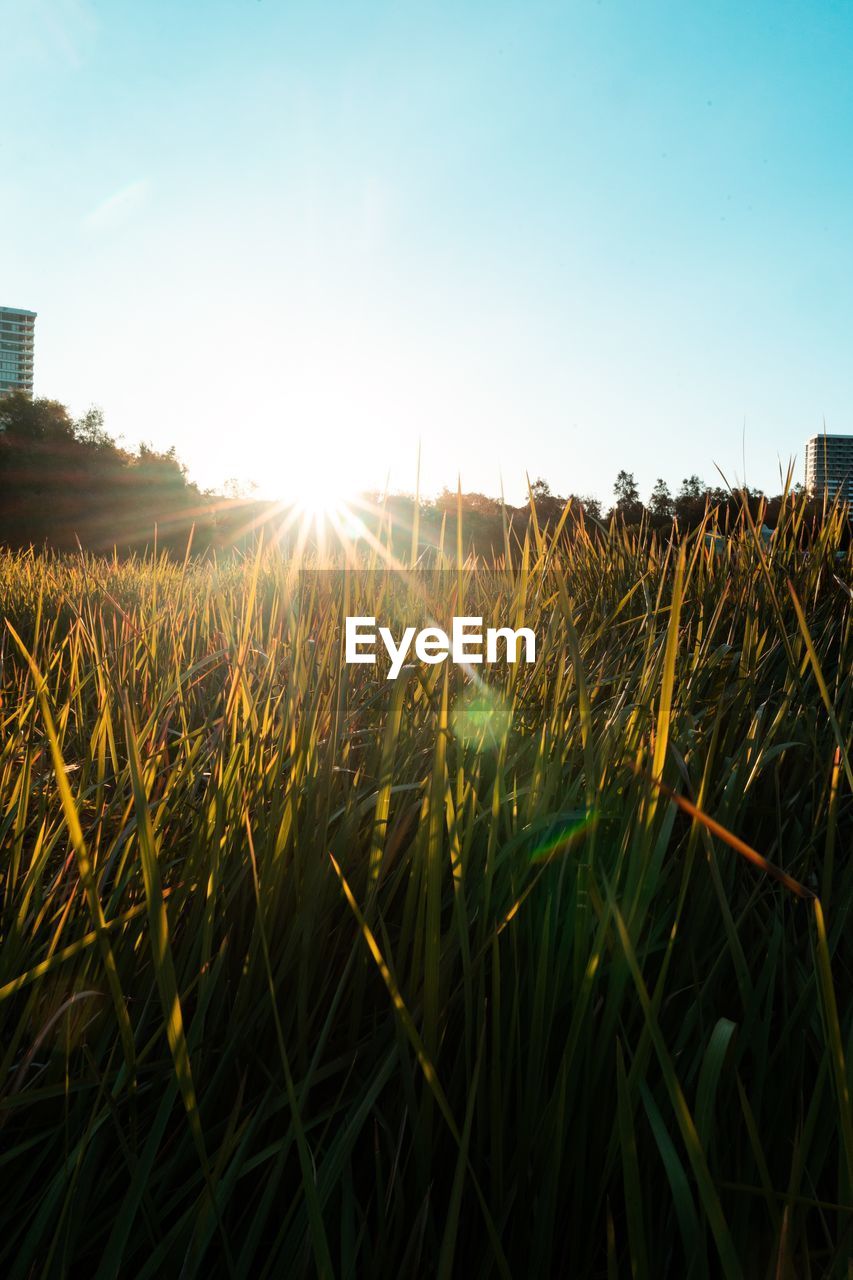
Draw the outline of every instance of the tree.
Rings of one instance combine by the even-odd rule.
[[[678,495],[679,499],[699,500],[704,498],[707,488],[703,481],[697,475],[693,474],[683,479]]]
[[[478,512],[488,514],[493,514],[500,510],[500,504],[497,500],[478,492],[472,492],[459,494],[457,490],[451,490],[445,487],[435,499],[435,504],[438,509],[454,517],[460,504],[464,513]],[[404,499],[412,508],[414,503],[413,495],[401,495],[391,495],[392,500]]]
[[[554,493],[545,478],[539,477],[529,484],[530,493],[536,512],[537,519],[541,526],[550,523],[556,524],[560,519],[565,508],[567,499]]]
[[[143,444],[136,456],[118,447],[105,430],[102,411],[93,408],[76,423],[60,402],[17,394],[0,400],[0,545],[21,547],[44,544],[61,549],[75,549],[79,541],[91,550],[149,546],[157,526],[158,546],[184,550],[191,526],[196,525],[197,547],[213,536],[213,508],[191,483],[173,448],[162,454]]]
[[[255,500],[259,486],[254,480],[244,480],[237,477],[231,477],[224,482],[223,491],[225,497],[232,501],[246,501]]]
[[[655,482],[649,501],[649,510],[652,516],[662,519],[668,519],[672,517],[675,509],[673,499],[668,486],[662,478],[658,478]]]
[[[638,504],[639,500],[639,490],[633,474],[620,469],[613,489],[617,500],[616,506],[621,509],[626,506]]]
[[[600,501],[592,495],[581,495],[578,499],[585,515],[596,521],[601,522],[603,518]]]
[[[25,392],[16,392],[0,400],[0,430],[10,439],[21,441],[36,441],[67,440],[73,436],[74,425],[65,406],[56,401],[44,398],[31,399]]]
[[[107,432],[104,426],[104,415],[101,409],[92,406],[84,416],[73,424],[73,433],[76,440],[95,448],[103,448],[114,447],[115,442]]]
[[[710,492],[702,480],[697,475],[693,474],[683,479],[675,501],[675,514],[680,524],[685,527],[694,527],[700,523],[704,516]]]
[[[614,493],[616,500],[614,511],[621,515],[629,523],[638,521],[642,516],[644,509],[639,497],[639,490],[634,475],[624,470],[620,470],[614,485]]]

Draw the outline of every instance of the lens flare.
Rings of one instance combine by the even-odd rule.
[[[565,852],[575,844],[595,826],[598,816],[596,809],[571,811],[556,815],[546,830],[535,844],[529,855],[531,863],[538,863],[546,861],[557,855]]]
[[[478,751],[492,751],[500,747],[511,727],[511,711],[506,702],[483,685],[474,685],[459,701],[453,713],[452,725],[455,736],[466,745]]]

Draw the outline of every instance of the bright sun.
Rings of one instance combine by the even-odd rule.
[[[376,524],[381,522],[381,502],[378,507],[368,496],[358,493],[352,476],[346,475],[344,466],[331,457],[326,464],[289,470],[287,490],[281,491],[276,503],[276,512],[271,517],[275,522],[278,537],[289,539],[297,555],[306,547],[315,552],[352,554],[357,544],[376,546]]]
[[[290,505],[298,523],[306,534],[313,532],[324,542],[328,540],[345,543],[352,539],[358,539],[366,532],[363,517],[366,508],[364,501],[341,487],[330,486],[325,483],[319,487],[303,491]]]
[[[334,456],[334,448],[327,450],[331,456],[322,460],[314,457],[312,466],[302,465],[290,471],[288,491],[281,494],[282,504],[298,512],[305,518],[321,523],[334,523],[335,519],[359,505],[359,500],[352,479]]]
[[[324,488],[303,494],[293,503],[304,515],[319,521],[335,518],[342,509],[346,508],[348,502],[341,493],[330,491]]]

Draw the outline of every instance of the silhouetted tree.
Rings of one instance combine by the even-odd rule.
[[[614,494],[617,500],[617,506],[633,505],[639,501],[639,491],[633,474],[620,469],[614,487]]]
[[[693,474],[683,479],[675,500],[675,514],[680,524],[684,527],[692,527],[700,523],[704,516],[708,500],[709,492],[703,481],[697,475]]]
[[[17,394],[0,400],[0,543],[16,547],[43,543],[59,548],[75,548],[78,541],[91,549],[140,548],[152,542],[156,524],[160,546],[184,547],[192,524],[198,525],[198,546],[213,535],[213,505],[190,483],[174,449],[161,453],[144,444],[136,455],[119,448],[105,430],[102,412],[94,408],[76,422],[60,402]]]
[[[266,523],[286,546],[300,531],[278,503],[256,500],[245,487],[230,483],[225,496],[198,492],[173,448],[161,452],[145,443],[134,453],[119,446],[107,432],[101,410],[94,408],[77,421],[60,402],[18,394],[0,400],[0,544],[15,547],[45,544],[61,549],[74,549],[78,541],[91,550],[136,550],[152,545],[156,525],[158,546],[182,555],[192,527],[194,551],[245,544],[259,526]],[[445,489],[433,500],[418,500],[419,547],[425,549],[443,544],[446,552],[455,553],[458,512],[461,505],[463,546],[487,558],[505,554],[505,526],[509,525],[511,556],[522,544],[533,516],[529,500],[516,509],[483,493]],[[657,479],[648,505],[651,519],[662,522],[671,518],[674,507],[681,528],[692,528],[703,520],[708,503],[718,507],[721,526],[736,524],[745,501],[754,520],[771,526],[778,517],[783,498],[766,499],[756,490],[708,489],[697,475],[685,478],[674,501],[664,480]],[[562,525],[562,538],[575,538],[582,517],[589,517],[592,537],[603,515],[598,500],[590,496],[564,498],[541,475],[531,482],[530,493],[539,527]],[[367,494],[358,508],[359,519],[373,535],[392,526],[395,550],[404,558],[410,553],[415,511],[413,494]],[[621,469],[614,484],[615,505],[609,514],[636,524],[645,514],[634,475]],[[822,502],[794,493],[787,500],[804,502],[811,529],[822,519]]]
[[[110,437],[105,428],[103,410],[92,406],[83,417],[73,424],[73,433],[76,439],[82,443],[98,448],[115,448],[115,441]]]
[[[672,496],[668,486],[662,478],[658,478],[653,488],[648,505],[650,514],[654,517],[661,520],[671,519],[675,510]]]
[[[0,400],[0,429],[8,442],[29,442],[66,440],[72,438],[74,431],[74,424],[65,406],[56,401],[43,398],[32,399],[24,392],[16,392]]]
[[[603,518],[600,501],[594,497],[589,495],[583,495],[578,498],[578,501],[583,510],[585,515],[589,517],[594,521],[601,522]]]
[[[638,522],[642,516],[644,509],[639,497],[639,490],[634,475],[624,470],[620,470],[614,485],[614,493],[616,501],[612,514],[617,513],[629,523]]]
[[[551,524],[556,524],[561,518],[568,499],[553,493],[550,485],[543,477],[538,477],[530,483],[529,490],[536,512],[537,521],[541,527]]]

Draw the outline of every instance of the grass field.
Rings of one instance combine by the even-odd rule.
[[[845,1277],[853,1242],[851,927],[853,822],[853,561],[840,512],[809,542],[791,507],[766,545],[745,516],[731,537],[712,545],[701,530],[677,543],[635,530],[558,539],[533,529],[511,564],[389,573],[378,555],[347,572],[297,572],[274,548],[224,563],[1,555],[0,878],[0,1272],[10,1280],[41,1276],[644,1277]],[[401,620],[414,601],[438,619],[456,612],[534,628],[541,644],[536,666],[495,665],[473,682],[460,667],[416,665],[395,682],[341,660],[345,613]]]

